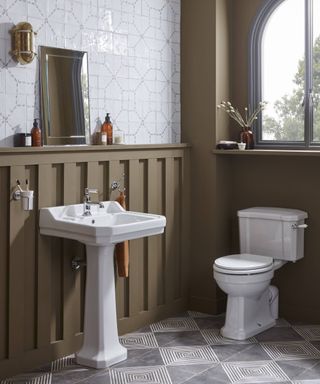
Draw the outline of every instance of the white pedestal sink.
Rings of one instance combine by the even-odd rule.
[[[77,353],[77,363],[95,368],[104,368],[126,359],[128,351],[119,343],[118,338],[115,295],[114,266],[114,247],[117,242],[163,233],[166,222],[165,216],[126,211],[116,202],[103,202],[103,207],[92,206],[91,210],[92,216],[83,216],[83,204],[45,208],[40,209],[40,234],[77,240],[86,244],[87,256],[87,269],[84,330],[84,341],[82,349]]]

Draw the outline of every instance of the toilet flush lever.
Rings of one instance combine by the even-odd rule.
[[[298,224],[293,224],[292,227],[292,229],[296,230],[299,229],[304,229],[308,228],[308,225],[306,224],[296,225]]]

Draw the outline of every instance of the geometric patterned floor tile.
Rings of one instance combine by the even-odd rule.
[[[204,329],[200,331],[202,335],[207,342],[208,344],[215,345],[219,345],[240,344],[250,344],[257,343],[257,340],[253,337],[249,338],[245,340],[233,340],[225,338],[221,335],[220,330],[216,329]]]
[[[316,326],[294,326],[293,329],[298,333],[306,340],[319,341],[320,339],[320,326],[318,325],[314,325]]]
[[[150,333],[133,333],[129,334],[119,337],[120,342],[125,348],[130,349],[141,349],[158,348],[158,344],[156,339],[153,333],[149,332]]]
[[[32,375],[32,373],[29,375],[25,375],[17,376],[13,379],[8,379],[2,380],[1,379],[0,384],[51,384],[52,380],[52,374],[50,373],[45,373],[41,375],[35,377],[35,376],[34,372]]]
[[[74,355],[67,356],[56,360],[51,363],[51,372],[53,373],[61,370],[66,367],[76,364],[75,359],[75,355],[73,354]]]
[[[222,367],[228,376],[231,382],[235,384],[256,383],[274,383],[286,381],[291,381],[288,377],[276,363],[272,361],[255,361],[253,362],[242,362],[226,363],[222,363]]]
[[[160,348],[160,352],[163,360],[166,365],[183,365],[185,366],[199,364],[207,364],[218,363],[219,361],[214,351],[208,346],[181,346],[177,347],[165,348]]]
[[[271,358],[277,360],[289,360],[308,359],[312,359],[316,358],[320,359],[320,351],[315,348],[314,346],[307,342],[289,342],[285,343],[275,342],[270,343],[261,343],[262,348],[266,351]]]
[[[153,366],[148,367],[141,367],[112,369],[110,369],[111,384],[147,384],[172,384],[171,378],[165,366]]]
[[[166,320],[151,324],[150,327],[153,332],[173,332],[192,331],[199,330],[199,329],[196,323],[193,319],[189,318],[170,318]]]

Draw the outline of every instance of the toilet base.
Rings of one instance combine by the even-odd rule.
[[[272,327],[276,324],[276,320],[272,315],[270,301],[270,292],[269,287],[258,297],[236,297],[229,294],[227,304],[226,321],[224,326],[221,330],[222,336],[228,338],[236,340],[244,340],[254,336]]]

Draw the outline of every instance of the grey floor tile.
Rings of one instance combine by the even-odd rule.
[[[167,368],[164,366],[151,366],[149,367],[143,366],[139,367],[130,367],[110,369],[111,384],[128,384],[130,383],[141,384],[145,383],[172,384]]]
[[[208,369],[202,373],[192,377],[192,378],[184,382],[187,384],[224,384],[231,383],[231,382],[226,374],[222,368],[220,364],[217,364],[213,367]]]
[[[167,366],[167,369],[169,373],[172,383],[173,384],[179,384],[191,379],[193,377],[213,367],[213,365],[212,364],[208,365],[204,365],[200,364],[202,365],[180,366]]]
[[[127,351],[128,353],[128,359],[135,359],[139,358],[148,353],[152,351],[154,349],[132,349]]]
[[[205,340],[199,331],[188,331],[186,332],[168,332],[156,333],[155,336],[158,342],[159,347],[166,346],[197,346],[206,344]]]
[[[295,330],[290,327],[275,327],[268,329],[268,330],[257,335],[254,337],[260,342],[264,342],[281,341],[283,342],[288,341],[292,341],[303,340],[303,339]]]
[[[88,368],[83,366],[77,365],[72,365],[60,371],[56,372],[52,374],[52,383],[54,384],[58,384],[62,383],[67,384],[73,384],[79,381],[87,379],[92,376],[97,374],[97,370],[92,368]]]
[[[160,353],[158,349],[154,349],[149,352],[137,358],[131,358],[119,363],[111,367],[114,368],[135,367],[150,366],[157,366],[164,365],[164,363]]]
[[[279,361],[276,362],[288,376],[292,380],[298,381],[301,380],[311,380],[320,379],[320,360],[316,359],[312,359],[308,360],[304,359],[304,360]]]
[[[98,373],[94,375],[89,378],[82,381],[79,381],[73,384],[111,384],[110,375],[108,371],[104,371],[103,373]]]
[[[272,360],[269,356],[263,349],[259,344],[248,344],[246,345],[231,345],[211,346],[215,352],[218,357],[220,361],[253,361]]]

